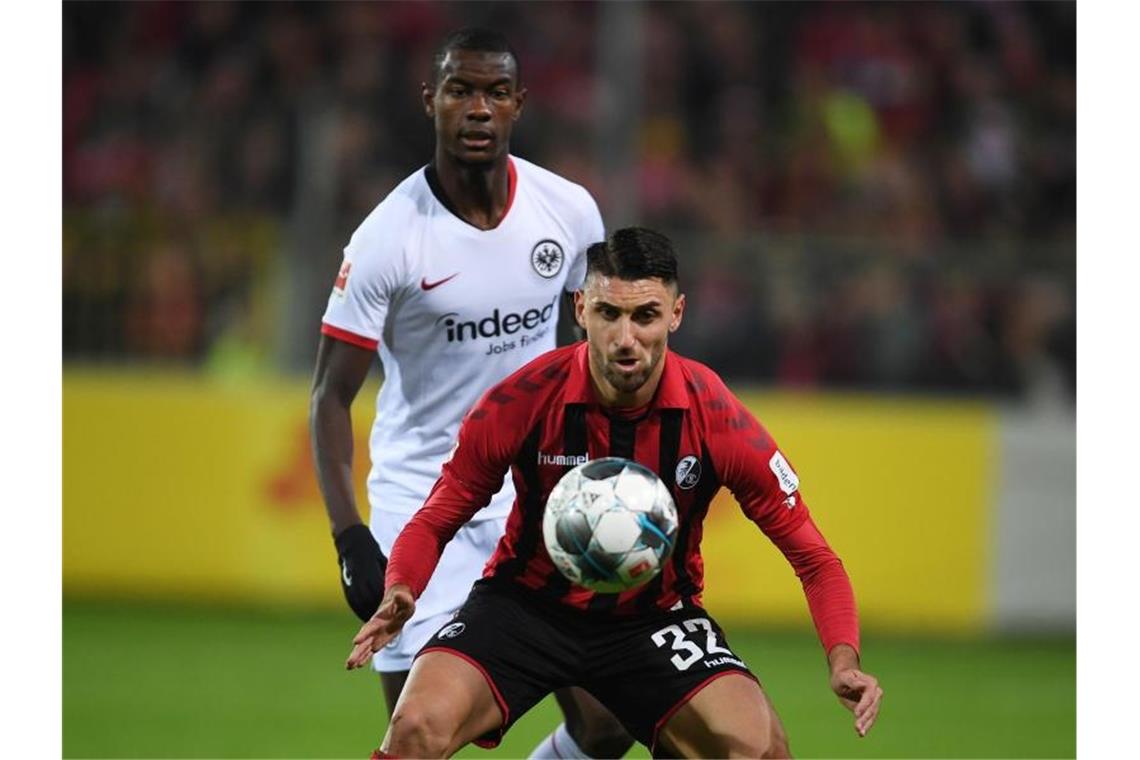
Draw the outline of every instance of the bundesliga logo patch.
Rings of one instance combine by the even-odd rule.
[[[565,257],[560,244],[554,240],[546,239],[536,244],[532,250],[531,257],[532,266],[537,273],[544,278],[549,279],[555,276],[561,271]]]
[[[334,283],[333,294],[340,299],[344,300],[347,282],[351,269],[351,262],[346,258],[343,262],[339,270],[338,275]]]

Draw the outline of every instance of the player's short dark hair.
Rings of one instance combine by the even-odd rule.
[[[607,240],[592,244],[587,250],[587,275],[595,273],[628,281],[651,278],[661,279],[665,284],[676,284],[678,279],[678,262],[673,246],[669,238],[659,232],[641,227],[628,227],[614,231]]]
[[[505,36],[500,32],[484,28],[468,27],[450,33],[441,43],[432,57],[431,83],[438,84],[443,63],[448,53],[455,50],[464,50],[491,53],[505,53],[511,56],[515,70],[515,85],[521,84],[521,68],[518,57]]]

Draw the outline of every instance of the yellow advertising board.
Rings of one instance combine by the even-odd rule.
[[[953,631],[978,630],[987,610],[994,479],[996,422],[987,406],[966,402],[947,403],[889,398],[743,393],[741,398],[766,426],[799,475],[801,492],[818,526],[843,561],[854,586],[862,619],[875,627]],[[722,489],[706,521],[703,551],[706,567],[706,605],[718,616],[780,622],[809,619],[801,585],[785,559],[741,512],[732,496]]]
[[[185,597],[234,600],[332,602],[339,597],[336,557],[312,468],[307,427],[307,390],[302,382],[275,382],[236,386],[183,376],[67,374],[64,380],[63,422],[64,510],[63,573],[65,592]],[[368,514],[363,485],[368,465],[367,439],[375,388],[363,391],[353,412],[357,439],[354,467],[359,476],[358,501],[363,514]]]
[[[340,604],[335,554],[313,472],[307,428],[308,389],[303,382],[277,380],[236,386],[185,375],[69,372],[63,378],[64,517],[63,576],[66,594],[187,598],[257,603]],[[987,604],[995,437],[992,413],[980,404],[812,395],[744,394],[744,400],[768,428],[798,472],[805,501],[852,576],[865,626],[881,628],[972,630],[983,624]],[[731,496],[722,490],[705,523],[706,605],[724,620],[779,624],[806,623],[809,617],[799,583],[783,557],[741,513]],[[363,486],[368,467],[367,443],[376,387],[365,387],[354,409],[355,464],[361,512],[368,513]]]

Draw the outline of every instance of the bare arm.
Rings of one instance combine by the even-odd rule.
[[[375,353],[322,334],[320,341],[310,403],[310,428],[313,456],[318,481],[334,537],[348,528],[362,522],[356,505],[352,474],[353,440],[351,405],[369,372]]]
[[[353,440],[351,405],[366,377],[373,358],[373,352],[323,335],[319,344],[317,363],[310,403],[310,423],[314,463],[337,551],[342,591],[351,609],[362,620],[370,619],[380,603],[383,591],[386,560],[370,529],[362,523],[355,501],[352,470]]]

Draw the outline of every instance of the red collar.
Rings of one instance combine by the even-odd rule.
[[[497,226],[501,226],[506,219],[513,205],[516,193],[517,185],[517,174],[515,164],[512,157],[508,156],[508,196],[505,208],[502,216]]]
[[[465,224],[472,225],[460,216],[444,192],[439,180],[435,168],[431,163],[424,167],[424,175],[430,190],[439,203],[458,220]],[[512,208],[516,195],[518,181],[516,168],[513,158],[508,155],[508,198],[501,218],[496,226],[487,230],[479,230],[487,232],[501,227],[506,220]]]
[[[657,390],[649,405],[650,409],[676,408],[683,409],[689,408],[689,394],[686,387],[680,358],[667,348],[663,357],[664,367]],[[599,404],[591,382],[588,361],[588,342],[584,341],[577,347],[572,358],[563,396],[564,404]]]

